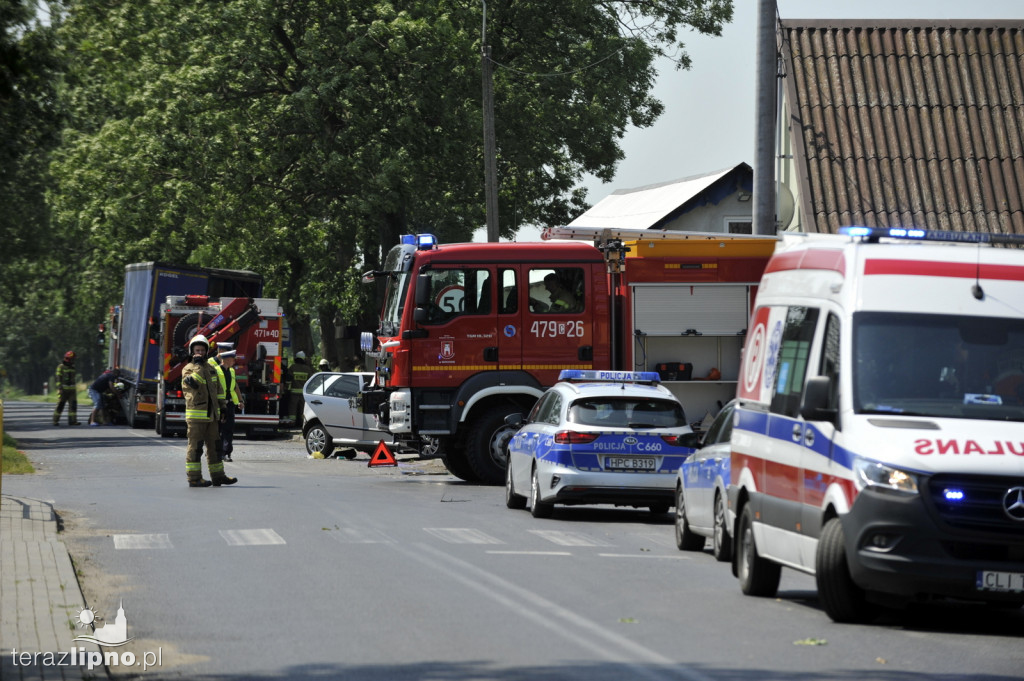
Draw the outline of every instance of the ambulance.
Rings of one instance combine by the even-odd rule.
[[[838,235],[784,235],[761,278],[741,363],[731,445],[729,505],[734,541],[733,571],[746,595],[771,596],[777,592],[782,566],[815,575],[822,609],[836,622],[868,621],[883,607],[900,607],[913,602],[954,599],[1014,608],[1024,605],[1024,251],[1024,236],[885,228],[843,228]]]

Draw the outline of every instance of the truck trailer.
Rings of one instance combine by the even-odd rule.
[[[212,299],[244,297],[257,299],[262,295],[263,277],[251,271],[215,269],[147,262],[126,265],[123,302],[111,309],[107,327],[111,333],[108,362],[126,388],[120,393],[122,412],[131,427],[153,427],[156,423],[158,384],[163,374],[164,358],[160,342],[160,307],[169,296],[202,295]]]

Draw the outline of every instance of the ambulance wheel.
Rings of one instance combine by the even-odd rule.
[[[536,467],[534,467],[531,479],[530,504],[531,515],[535,518],[551,518],[554,506],[552,503],[544,502],[540,500],[540,482],[538,473]]]
[[[820,537],[815,558],[816,579],[820,603],[828,616],[834,621],[840,623],[852,623],[865,622],[871,619],[875,610],[867,601],[864,591],[854,583],[850,574],[846,556],[845,535],[840,518],[831,518],[824,526]]]
[[[698,551],[702,550],[705,544],[705,538],[692,532],[688,524],[685,513],[684,493],[681,485],[677,485],[676,494],[676,504],[675,527],[676,545],[680,550],[689,551]]]
[[[478,478],[469,463],[466,456],[465,451],[455,451],[450,442],[448,443],[439,445],[440,456],[443,464],[451,474],[467,482],[477,482]]]
[[[727,526],[727,520],[726,505],[724,495],[720,492],[716,493],[714,512],[714,521],[712,543],[713,545],[712,552],[715,559],[721,562],[727,562],[731,560],[732,556],[732,539]]]
[[[526,508],[527,504],[527,498],[515,492],[512,476],[511,464],[506,466],[505,499],[507,508],[515,510],[521,510]]]
[[[505,424],[505,417],[516,411],[516,406],[507,404],[491,407],[482,415],[468,431],[466,441],[466,455],[474,472],[482,483],[490,485],[500,485],[504,480],[507,461],[507,443],[518,429]]]
[[[738,532],[738,573],[741,589],[745,595],[770,597],[776,595],[781,577],[781,566],[759,556],[753,530],[753,511],[748,503],[743,509]]]
[[[332,454],[334,447],[332,439],[327,431],[319,421],[314,420],[307,423],[304,435],[305,444],[307,453],[311,455],[316,452],[322,453],[323,457],[327,458]]]

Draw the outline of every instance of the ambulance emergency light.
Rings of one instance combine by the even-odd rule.
[[[1024,235],[974,232],[964,232],[945,230],[929,230],[917,228],[895,227],[876,227],[851,226],[839,228],[837,233],[856,238],[863,238],[870,242],[876,242],[881,238],[923,241],[936,241],[970,243],[987,243],[1024,244]]]
[[[598,370],[571,370],[567,369],[561,371],[559,375],[559,381],[595,381],[618,382],[643,382],[656,383],[661,379],[657,372],[645,371],[641,372]]]

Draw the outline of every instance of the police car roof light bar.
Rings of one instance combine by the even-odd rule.
[[[852,226],[839,228],[838,233],[855,238],[862,238],[869,242],[877,243],[880,238],[887,238],[916,241],[936,241],[966,243],[983,243],[1024,245],[1024,234],[1005,234],[974,232],[965,232],[945,230],[928,230],[917,228],[891,227],[869,227]]]
[[[590,381],[613,382],[646,383],[657,383],[661,380],[658,372],[644,371],[640,372],[622,371],[566,369],[560,372],[559,381]]]

